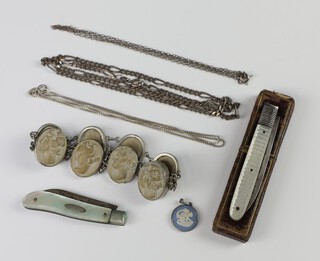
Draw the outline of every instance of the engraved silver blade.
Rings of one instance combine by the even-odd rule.
[[[233,196],[230,207],[229,212],[230,217],[234,220],[240,220],[246,212],[255,187],[256,183],[265,155],[269,142],[275,121],[277,115],[278,107],[270,104],[271,103],[265,103],[262,110],[261,114],[251,142],[249,148],[247,155],[240,173],[239,177]]]

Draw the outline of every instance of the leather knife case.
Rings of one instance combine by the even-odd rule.
[[[217,233],[246,243],[250,237],[264,197],[268,184],[270,178],[283,140],[293,112],[295,103],[293,98],[286,95],[266,90],[260,92],[257,98],[241,145],[238,154],[236,158],[225,190],[219,207],[214,220],[212,230]],[[255,201],[242,218],[238,221],[234,221],[229,215],[229,209],[235,188],[243,165],[256,127],[265,101],[279,107],[278,112],[280,119],[279,125],[271,152],[270,158],[266,170],[259,192]]]

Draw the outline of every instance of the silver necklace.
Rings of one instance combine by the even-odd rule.
[[[216,67],[200,62],[180,56],[175,54],[171,54],[166,52],[155,49],[138,44],[123,40],[107,35],[100,34],[92,31],[80,29],[71,26],[59,25],[53,25],[51,29],[58,30],[68,32],[84,38],[90,39],[106,43],[110,43],[136,51],[142,53],[149,55],[180,64],[190,67],[209,72],[214,73],[219,75],[237,80],[239,84],[247,84],[249,80],[249,76],[246,72],[230,70],[225,68]]]
[[[209,145],[215,147],[220,147],[224,146],[225,142],[222,138],[216,135],[202,133],[184,130],[168,125],[155,122],[143,119],[125,114],[106,108],[93,104],[61,95],[58,94],[49,90],[46,85],[42,84],[35,88],[33,88],[29,91],[29,95],[33,97],[37,97],[49,100],[75,108],[85,111],[104,116],[119,119],[136,124],[157,130],[163,132],[184,138],[201,143]]]
[[[45,57],[41,60],[42,64],[48,67],[58,74],[66,77],[85,82],[132,95],[138,96],[155,101],[183,109],[211,116],[218,116],[225,120],[239,119],[238,108],[240,104],[232,101],[230,97],[225,97],[219,98],[205,92],[195,90],[155,78],[138,72],[121,69],[117,67],[91,61],[80,58],[67,55],[60,55],[50,58]],[[191,96],[197,97],[195,99],[188,98]]]

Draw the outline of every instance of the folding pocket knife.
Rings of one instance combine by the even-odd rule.
[[[26,209],[39,210],[58,214],[69,217],[86,221],[124,226],[126,222],[127,218],[126,212],[117,210],[117,206],[97,200],[59,189],[48,189],[50,190],[38,191],[30,193],[23,199],[23,204]]]
[[[249,149],[240,173],[239,177],[232,199],[229,210],[229,214],[232,219],[236,221],[240,220],[252,205],[256,198],[260,188],[263,178],[264,177],[278,127],[280,118],[277,115],[278,107],[266,102],[263,107],[260,117],[250,144]]]

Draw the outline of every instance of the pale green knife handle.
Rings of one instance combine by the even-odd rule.
[[[89,203],[75,199],[49,191],[38,191],[28,194],[23,200],[23,204],[25,208],[29,209],[46,211],[77,219],[94,222],[110,224],[117,225],[125,225],[127,218],[126,212],[117,210],[115,209],[116,205],[110,208]]]

